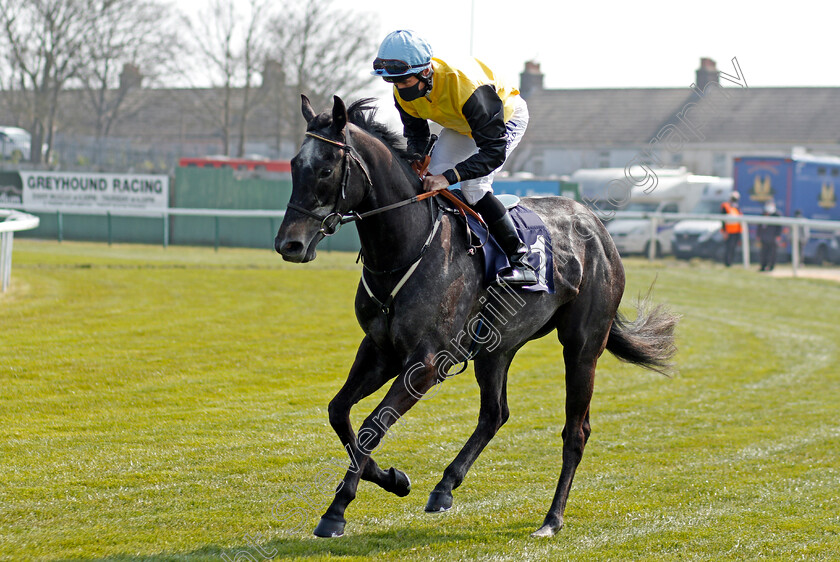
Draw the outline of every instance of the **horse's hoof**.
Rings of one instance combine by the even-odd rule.
[[[563,524],[562,522],[557,525],[546,523],[536,531],[531,534],[531,537],[539,538],[546,537],[552,537],[562,528]]]
[[[343,536],[346,522],[333,520],[322,517],[319,522],[314,531],[314,536],[325,538],[330,538]]]
[[[411,482],[408,476],[403,472],[393,467],[391,467],[388,472],[389,472],[390,484],[385,489],[390,492],[393,493],[399,497],[405,497],[411,492]]]
[[[453,497],[451,492],[444,492],[432,491],[430,494],[429,499],[424,511],[434,513],[448,511],[452,506],[453,502]]]

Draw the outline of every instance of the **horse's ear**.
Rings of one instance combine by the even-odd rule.
[[[341,132],[345,127],[348,120],[347,111],[344,102],[338,96],[334,96],[333,117],[333,127],[336,132]]]
[[[311,103],[307,96],[303,94],[301,96],[302,101],[301,106],[302,115],[308,123],[317,116],[311,105]]]

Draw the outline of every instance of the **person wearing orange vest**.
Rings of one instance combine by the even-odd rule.
[[[725,240],[724,262],[727,267],[731,266],[734,259],[735,250],[742,231],[742,223],[737,221],[724,221],[721,229],[724,234]],[[738,206],[739,196],[739,192],[733,192],[729,200],[721,203],[721,213],[731,216],[738,216],[743,215]]]

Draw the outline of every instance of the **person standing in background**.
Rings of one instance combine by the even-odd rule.
[[[778,243],[782,229],[781,225],[777,224],[759,224],[757,231],[761,247],[760,262],[760,271],[773,271],[776,262]],[[773,201],[770,201],[765,204],[763,216],[776,217],[780,216]]]
[[[741,222],[735,221],[724,221],[722,227],[725,238],[725,247],[724,260],[726,267],[730,267],[734,258],[735,250],[742,231],[742,226]],[[742,214],[738,206],[739,196],[739,192],[733,192],[729,200],[721,203],[721,213],[731,216],[740,216]]]

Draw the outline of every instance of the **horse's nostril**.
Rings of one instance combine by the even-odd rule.
[[[304,246],[301,242],[295,241],[284,242],[281,238],[275,238],[275,248],[276,252],[284,256],[294,256],[300,254],[304,251]]]

